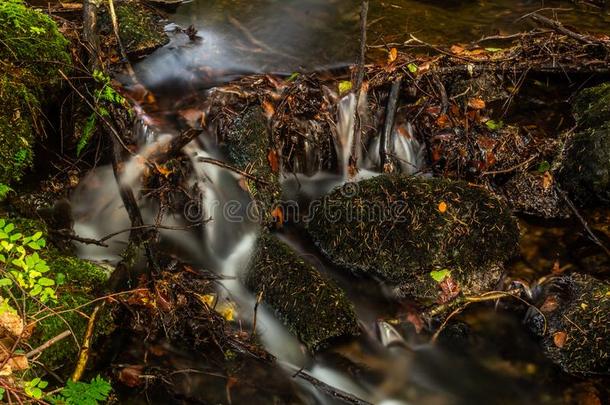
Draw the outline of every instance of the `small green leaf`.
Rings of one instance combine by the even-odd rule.
[[[55,281],[51,279],[44,277],[40,277],[37,282],[38,284],[46,287],[50,286],[55,285]]]
[[[301,74],[297,72],[293,72],[286,80],[286,82],[291,82],[297,79],[300,75]]]
[[[39,231],[37,232],[33,235],[31,236],[31,240],[34,241],[36,241],[41,238],[42,234],[43,233]]]
[[[440,270],[430,271],[430,276],[438,283],[442,282],[446,277],[450,276],[451,272],[451,271],[447,269],[444,269]]]
[[[341,81],[338,86],[339,92],[340,94],[344,94],[348,92],[352,89],[353,86],[351,81]]]
[[[408,70],[412,73],[414,74],[417,73],[418,69],[418,67],[417,65],[413,63],[409,63],[407,66]]]
[[[549,162],[545,160],[540,163],[537,170],[540,173],[544,173],[550,170],[551,166]]]
[[[490,130],[495,131],[501,129],[504,125],[503,121],[499,121],[497,122],[493,120],[489,120],[485,122],[485,124]]]
[[[1,278],[0,281],[0,287],[3,287],[12,286],[13,284],[12,280],[11,280],[7,278]]]

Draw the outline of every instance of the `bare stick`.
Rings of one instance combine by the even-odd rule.
[[[367,23],[369,3],[368,0],[361,0],[360,21],[360,53],[357,68],[355,92],[356,90],[356,107],[354,113],[354,139],[351,152],[352,161],[355,162],[358,155],[356,151],[360,143],[362,126],[360,121],[359,112],[359,104],[364,77],[364,67],[366,58],[367,40]]]
[[[543,25],[553,29],[561,33],[579,41],[590,45],[595,43],[585,36],[572,31],[566,28],[558,21],[552,20],[537,13],[533,13],[528,15],[529,18]]]
[[[247,178],[256,182],[264,185],[269,186],[268,182],[257,177],[251,174],[239,169],[229,165],[219,160],[211,158],[199,157],[196,159],[200,162],[212,164],[216,165],[239,174]]]
[[[67,330],[50,339],[38,347],[32,350],[25,355],[25,356],[29,359],[44,351],[45,350],[49,347],[65,338],[71,334],[70,330]]]

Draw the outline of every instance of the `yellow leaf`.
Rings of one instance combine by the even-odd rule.
[[[224,302],[216,306],[216,312],[220,314],[225,320],[229,321],[233,321],[235,318],[237,312],[234,304],[230,302]]]
[[[339,84],[338,89],[340,94],[343,94],[349,92],[352,88],[353,85],[352,85],[351,81],[341,81]]]

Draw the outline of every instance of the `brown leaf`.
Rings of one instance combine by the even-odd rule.
[[[273,173],[275,173],[279,172],[279,157],[277,152],[275,149],[271,149],[268,154],[267,156],[268,162],[270,166]]]
[[[552,312],[556,310],[559,306],[558,298],[554,296],[550,296],[546,298],[546,299],[540,307],[540,311],[544,313]]]
[[[157,171],[166,178],[168,178],[171,173],[172,175],[173,171],[174,170],[168,169],[165,165],[161,165],[155,162],[154,161],[154,165]]]
[[[397,49],[395,48],[391,48],[388,55],[388,64],[392,63],[393,62],[397,59],[398,53]]]
[[[5,331],[14,337],[18,337],[22,335],[24,328],[24,323],[22,319],[16,314],[10,311],[6,310],[0,314],[0,329]]]
[[[266,100],[264,102],[263,100],[262,106],[264,110],[264,113],[267,119],[271,119],[275,113],[275,111],[274,107],[272,103]]]
[[[449,127],[449,116],[446,114],[442,114],[437,118],[436,123],[437,125],[442,128],[446,128]]]
[[[468,100],[468,107],[469,107],[473,109],[478,110],[484,109],[486,105],[485,101],[479,98],[472,98]]]
[[[462,46],[458,45],[452,45],[450,49],[450,51],[454,54],[458,55],[463,53],[465,50]]]
[[[553,186],[554,180],[553,176],[550,171],[548,171],[544,173],[542,181],[542,185],[545,190],[547,190],[551,187]]]
[[[409,310],[406,315],[406,320],[412,324],[415,328],[417,334],[418,333],[419,334],[424,327],[424,322],[419,314],[413,310]]]
[[[553,341],[556,347],[561,348],[563,348],[566,342],[567,338],[567,333],[563,331],[560,331],[553,334]]]
[[[450,301],[457,296],[458,296],[461,290],[459,286],[453,279],[449,274],[439,284],[442,291],[439,297],[439,303],[445,303]]]
[[[139,386],[142,382],[140,378],[144,367],[141,365],[130,365],[123,368],[119,373],[118,379],[125,385],[132,388]]]

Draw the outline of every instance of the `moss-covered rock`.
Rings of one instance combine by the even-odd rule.
[[[265,234],[259,239],[257,252],[253,258],[245,282],[246,286],[256,294],[262,293],[263,301],[273,309],[279,318],[309,349],[314,351],[324,347],[333,339],[357,335],[359,330],[353,307],[344,294],[334,283],[323,276],[312,266],[306,263],[287,246],[272,235]]]
[[[38,104],[36,97],[31,93],[25,85],[15,81],[7,75],[0,74],[0,104],[3,108],[0,112],[0,183],[7,183],[20,180],[25,170],[31,166],[33,159],[34,130],[33,122]]]
[[[261,217],[263,223],[267,224],[272,221],[271,212],[274,208],[274,204],[279,198],[281,191],[279,183],[279,158],[270,147],[269,135],[267,127],[267,120],[260,106],[252,106],[229,123],[221,138],[221,145],[230,163],[238,169],[246,171],[266,183],[265,184],[252,180],[246,180],[246,185],[254,200],[260,203],[263,210]]]
[[[610,82],[599,86],[583,90],[575,100],[573,110],[578,126],[576,132],[568,136],[564,143],[556,173],[561,186],[576,200],[583,205],[595,202],[610,203]]]
[[[31,320],[37,320],[31,337],[27,339],[28,345],[35,348],[67,330],[72,331],[73,335],[63,339],[43,351],[37,360],[48,368],[60,372],[70,373],[76,361],[80,345],[84,337],[89,315],[95,306],[92,302],[102,292],[109,275],[108,270],[91,262],[62,254],[53,245],[48,245],[43,249],[39,250],[39,254],[47,263],[49,270],[44,276],[56,281],[57,302],[47,302],[48,309],[41,307],[38,301],[31,299],[26,300],[26,311]],[[47,228],[43,221],[20,218],[11,218],[6,221],[15,225],[15,231],[27,235],[32,235],[38,232],[42,232],[42,238],[48,241]],[[114,326],[112,315],[109,311],[105,311],[97,320],[95,333],[96,337],[109,334]]]
[[[595,87],[584,89],[575,99],[573,107],[573,112],[578,122],[579,127],[584,128],[598,127],[610,122],[610,83],[605,83]]]
[[[396,292],[423,300],[443,300],[456,293],[456,286],[464,294],[477,293],[493,287],[499,278],[503,263],[517,251],[519,233],[517,225],[509,210],[497,199],[481,188],[471,186],[466,183],[441,179],[426,180],[397,175],[377,177],[334,190],[321,201],[308,225],[308,230],[324,253],[335,263],[361,273],[373,276],[397,287]]]
[[[539,306],[543,317],[539,314],[535,314],[528,319],[528,324],[541,338],[541,344],[546,355],[566,372],[576,374],[610,375],[610,340],[608,336],[610,332],[610,284],[588,275],[580,274],[572,274],[553,281],[552,285],[547,290]]]
[[[67,70],[71,64],[71,57],[67,50],[68,42],[59,31],[55,22],[46,14],[28,7],[20,0],[2,0],[0,6],[0,60],[11,63],[16,66],[26,68],[34,74],[37,81],[34,85],[38,86],[40,81],[47,83],[51,81],[59,80],[58,69]]]
[[[119,36],[127,54],[134,57],[141,57],[168,43],[169,39],[164,30],[163,26],[160,22],[160,17],[155,14],[154,10],[143,5],[136,1],[126,0],[125,1],[115,2],[115,9],[119,27]],[[108,11],[104,9],[101,19],[102,25],[109,34],[112,35],[112,23]]]
[[[587,204],[599,201],[606,203],[610,202],[610,120],[602,126],[584,129],[572,135],[566,141],[561,156],[557,176],[562,187],[581,204]]]
[[[90,302],[99,296],[108,277],[107,270],[88,261],[76,258],[52,254],[47,260],[50,270],[49,274],[55,278],[60,274],[64,274],[64,283],[57,288],[58,302],[54,309],[62,312],[61,316],[50,316],[38,322],[29,343],[35,348],[66,330],[71,330],[74,335],[62,340],[43,351],[39,361],[52,369],[59,369],[68,366],[66,371],[71,372],[77,358],[79,349],[74,340],[80,345],[84,337],[88,321],[86,316],[90,315],[95,305]],[[109,312],[105,312],[96,323],[95,336],[108,335],[114,327],[112,317]]]

